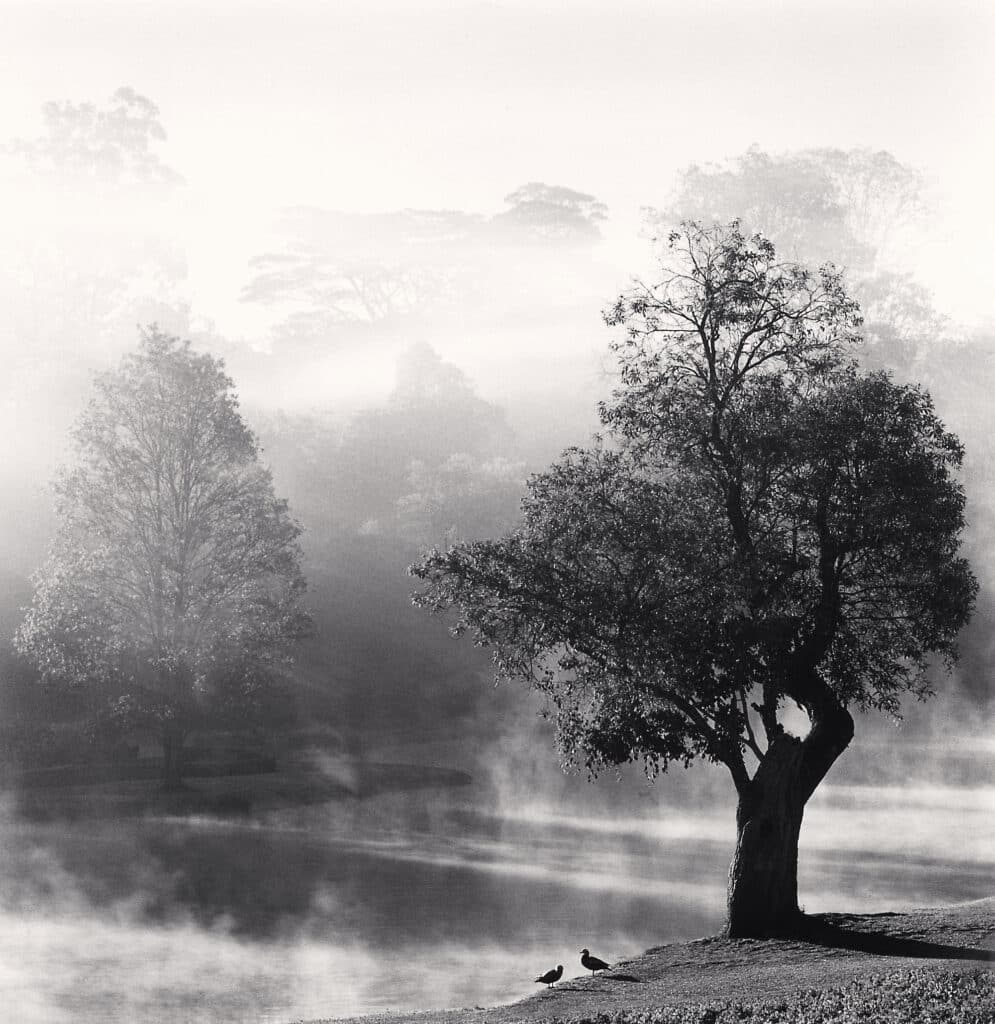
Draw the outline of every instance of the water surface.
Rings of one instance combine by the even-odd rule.
[[[534,975],[563,962],[566,977],[580,972],[577,951],[584,945],[608,960],[639,953],[648,946],[713,933],[722,923],[725,875],[733,841],[731,803],[716,800],[697,810],[666,804],[666,790],[608,813],[582,799],[488,801],[471,785],[346,800],[258,816],[26,822],[9,814],[3,828],[3,868],[0,877],[0,991],[11,1020],[51,1024],[279,1022],[396,1009],[484,1005],[520,998],[535,990]],[[990,896],[995,846],[995,786],[825,785],[811,803],[804,823],[800,875],[801,899],[808,911],[874,911]]]

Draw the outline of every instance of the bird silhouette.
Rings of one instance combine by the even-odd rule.
[[[550,988],[561,978],[563,970],[563,966],[559,965],[554,969],[550,970],[535,979],[535,983],[545,983]]]
[[[591,955],[589,950],[585,948],[581,950],[581,963],[584,968],[590,970],[593,974],[598,971],[609,969],[609,965],[600,959]]]

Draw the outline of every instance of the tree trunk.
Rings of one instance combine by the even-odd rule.
[[[853,737],[854,725],[851,715],[824,683],[812,675],[787,690],[809,714],[813,726],[803,740],[781,731],[773,738],[752,780],[740,788],[737,815],[737,843],[729,874],[726,935],[731,938],[781,936],[796,927],[800,916],[797,885],[798,841],[806,802]]]
[[[747,791],[740,794],[737,812],[737,843],[729,874],[726,933],[730,937],[761,937],[788,932],[799,915],[797,889],[798,843],[804,807],[799,784],[804,742],[787,734],[781,734],[771,746]]]
[[[163,788],[169,790],[181,789],[183,785],[182,779],[184,734],[181,730],[172,725],[167,725],[164,729],[162,738],[163,756]]]

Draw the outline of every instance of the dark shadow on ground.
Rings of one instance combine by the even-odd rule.
[[[947,945],[900,935],[863,931],[846,927],[832,920],[829,915],[815,915],[803,919],[791,936],[819,946],[867,953],[874,955],[921,959],[964,960],[990,962],[995,961],[995,950],[973,947]],[[874,915],[880,917],[893,915]]]

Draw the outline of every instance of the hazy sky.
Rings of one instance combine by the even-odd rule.
[[[236,195],[288,196],[356,209],[404,205],[482,207],[525,179],[571,182],[610,198],[652,202],[663,187],[661,171],[686,162],[735,154],[754,142],[769,149],[827,144],[875,146],[963,182],[986,160],[978,139],[989,133],[994,86],[991,5],[978,3],[683,2],[488,3],[311,2],[47,2],[2,3],[5,14],[0,43],[4,79],[0,109],[9,124],[30,131],[41,102],[51,98],[102,98],[127,83],[161,106],[175,163],[200,187],[235,185]]]
[[[619,232],[630,232],[640,206],[663,202],[676,167],[737,155],[753,143],[772,151],[823,145],[883,148],[933,175],[944,221],[926,267],[944,306],[957,305],[975,319],[986,314],[977,293],[988,291],[988,251],[995,208],[991,190],[995,101],[995,18],[985,2],[671,2],[384,2],[233,2],[0,0],[0,120],[6,137],[38,134],[40,104],[54,98],[101,101],[125,84],[155,100],[170,136],[166,158],[188,178],[192,205],[206,234],[239,236],[247,210],[308,202],[348,210],[380,210],[408,206],[496,210],[503,195],[524,181],[541,180],[591,191],[609,203]]]

